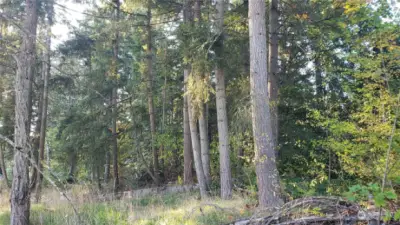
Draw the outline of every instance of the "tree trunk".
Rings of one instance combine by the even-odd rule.
[[[38,167],[39,173],[37,173],[37,181],[35,189],[36,189],[36,202],[39,202],[41,193],[41,187],[43,178],[43,174],[39,172],[41,171],[43,172],[43,165],[45,153],[45,142],[46,138],[47,120],[48,96],[48,82],[50,77],[51,63],[50,59],[51,49],[51,36],[52,16],[50,12],[46,26],[47,26],[46,42],[45,57],[45,61],[43,69],[43,87],[42,106],[41,115],[38,116],[41,117],[40,130],[39,148]]]
[[[278,63],[278,35],[279,23],[278,0],[271,0],[270,8],[269,27],[269,34],[270,36],[269,47],[269,98],[270,102],[272,134],[273,136],[275,146],[275,150],[277,150],[279,130],[278,104],[278,89],[279,91],[278,82],[278,74],[279,70]]]
[[[184,100],[183,98],[184,103],[183,112],[183,122],[184,144],[184,183],[187,184],[192,184],[193,182],[193,155],[191,139],[190,132],[189,118],[188,111],[188,98],[186,94],[184,94]],[[184,9],[184,23],[188,23],[190,19],[191,10],[190,9],[190,0],[185,0]],[[187,82],[189,73],[189,69],[185,67],[184,72],[184,93],[186,93],[187,89]]]
[[[153,154],[153,172],[156,179],[155,183],[156,183],[157,187],[160,183],[159,170],[158,149],[155,145],[156,133],[156,127],[154,107],[153,98],[153,75],[152,66],[153,62],[152,57],[152,34],[151,21],[152,15],[151,11],[152,7],[152,1],[148,0],[147,17],[148,21],[147,22],[147,60],[147,88],[148,104],[150,121],[151,137],[151,147]]]
[[[109,149],[106,150],[105,160],[104,177],[104,181],[105,185],[107,185],[109,181],[110,175],[110,164],[111,158]]]
[[[199,127],[200,139],[201,151],[202,165],[206,183],[207,187],[209,187],[211,183],[210,162],[210,155],[209,146],[208,135],[207,122],[205,112],[206,114],[206,108],[204,103],[203,106],[203,111],[200,115],[199,120]]]
[[[265,0],[254,0],[249,2],[249,23],[250,57],[250,75],[253,131],[255,150],[256,169],[258,189],[259,206],[264,207],[272,207],[279,206],[281,202],[279,191],[280,190],[278,174],[275,158],[275,148],[271,123],[270,109],[267,83],[268,79],[267,60],[267,43],[265,23]]]
[[[69,161],[70,165],[68,177],[67,181],[70,183],[74,183],[75,181],[75,177],[76,165],[77,155],[75,151],[74,151],[70,153],[70,157]]]
[[[117,92],[118,80],[118,56],[119,48],[118,50],[119,38],[119,33],[117,27],[114,40],[112,41],[113,43],[113,80],[112,99],[112,140],[113,162],[113,174],[114,178],[113,189],[114,193],[117,193],[119,186],[119,179],[118,160],[119,156],[118,151],[118,144],[117,123],[118,113],[117,100],[118,96]],[[114,0],[115,6],[115,12],[116,22],[118,23],[119,19],[120,9],[120,0]]]
[[[37,82],[39,83],[38,94],[37,92],[38,98],[38,102],[37,117],[36,124],[34,132],[34,136],[32,142],[31,157],[36,164],[37,165],[32,167],[32,174],[30,182],[30,191],[34,191],[36,187],[37,183],[38,172],[38,168],[37,166],[39,162],[39,155],[40,135],[41,123],[42,119],[43,101],[43,92],[44,90],[43,81],[46,71],[45,72],[46,68],[44,57],[44,51],[42,55],[43,61],[41,67],[41,76]]]
[[[322,74],[320,58],[317,56],[314,61],[315,69],[315,75],[316,91],[317,97],[321,100],[324,94],[324,90],[322,82]]]
[[[201,19],[201,1],[203,0],[194,0],[194,18],[195,22],[199,22]]]
[[[192,95],[188,94],[188,100],[189,104],[188,111],[190,128],[194,159],[195,167],[197,178],[200,188],[200,192],[201,196],[203,199],[208,197],[206,180],[205,177],[203,168],[202,161],[199,137],[197,129],[197,122],[193,113],[193,110],[190,103],[191,103],[191,96]]]
[[[50,148],[48,144],[49,143],[45,143],[46,153],[46,162],[49,172],[51,169],[51,154],[50,156],[51,152]]]
[[[4,151],[5,147],[4,144],[0,144],[0,167],[4,180],[3,178],[6,187],[9,187],[8,178],[6,168],[4,157]]]
[[[195,167],[197,177],[200,188],[200,194],[203,199],[208,197],[207,186],[206,180],[203,167],[201,149],[199,137],[197,125],[197,119],[195,118],[195,114],[194,110],[192,106],[191,96],[192,95],[188,94],[188,108],[189,120],[191,135]],[[199,22],[201,18],[201,9],[200,0],[195,0],[194,11],[194,20]],[[189,73],[189,70],[185,71]],[[184,76],[189,76],[188,74]]]
[[[184,97],[184,127],[184,183],[187,184],[192,184],[193,182],[193,169],[192,171],[193,165],[193,155],[191,137],[189,121],[188,108],[188,100],[186,94]],[[186,68],[184,72],[184,73],[187,74],[189,73]],[[186,77],[185,80],[187,79]]]
[[[226,97],[224,71],[222,67],[221,63],[218,63],[216,69],[216,105],[217,109],[218,131],[219,144],[220,162],[220,171],[221,193],[221,198],[226,199],[230,199],[232,196],[232,180],[230,164],[230,151],[229,144],[228,121],[226,107]],[[224,0],[219,0],[216,2],[217,16],[217,27],[218,27],[217,31],[220,36],[220,48],[217,52],[219,60],[223,57],[223,33],[224,13],[225,7]]]
[[[29,225],[30,207],[29,178],[28,162],[29,148],[30,145],[27,132],[30,123],[29,118],[29,98],[30,94],[29,89],[32,73],[35,63],[35,46],[37,22],[37,0],[26,0],[25,9],[25,15],[23,26],[24,32],[21,32],[22,38],[22,42],[18,56],[17,69],[17,73],[15,83],[16,102],[15,111],[15,137],[13,177],[11,195],[11,214],[10,225]]]

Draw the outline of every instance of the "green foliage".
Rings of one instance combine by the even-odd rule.
[[[367,201],[372,197],[375,205],[378,207],[384,207],[388,206],[388,202],[397,200],[398,197],[396,193],[392,190],[386,190],[382,192],[381,188],[378,184],[374,183],[370,184],[366,186],[362,185],[355,185],[350,187],[348,192],[345,193],[345,196],[348,200],[353,201]]]

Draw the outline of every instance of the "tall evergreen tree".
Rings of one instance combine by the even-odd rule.
[[[253,130],[255,151],[256,169],[258,189],[258,197],[260,206],[265,207],[275,207],[281,205],[280,192],[280,188],[278,172],[275,157],[275,145],[274,145],[269,101],[267,83],[268,74],[267,65],[267,48],[266,44],[267,40],[265,22],[265,1],[261,0],[249,1],[249,26],[250,48],[250,76],[251,94],[252,110]]]

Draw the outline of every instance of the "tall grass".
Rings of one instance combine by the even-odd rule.
[[[129,225],[133,224],[144,225],[179,225],[184,224],[189,225],[202,224],[207,225],[227,223],[238,218],[247,217],[252,213],[252,208],[248,207],[254,204],[253,200],[235,195],[232,200],[222,200],[216,197],[210,199],[206,201],[199,201],[199,194],[195,192],[189,193],[157,195],[135,199],[124,199],[111,201],[101,200],[94,194],[88,195],[84,188],[80,187],[74,187],[82,190],[77,190],[71,189],[70,194],[73,203],[79,212],[79,216],[76,216],[72,208],[65,199],[60,198],[60,194],[52,191],[46,191],[41,204],[32,204],[31,216],[30,220],[32,225]],[[10,217],[9,207],[0,207],[0,225],[9,225]]]

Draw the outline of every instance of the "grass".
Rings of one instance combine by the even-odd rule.
[[[143,225],[203,225],[222,224],[230,222],[236,219],[251,216],[253,208],[248,206],[255,204],[253,200],[236,195],[230,200],[224,200],[214,197],[204,201],[200,201],[197,192],[190,193],[170,194],[146,197],[138,199],[124,199],[116,201],[107,201],[99,202],[94,200],[86,195],[80,195],[76,193],[84,193],[84,191],[75,191],[70,192],[75,193],[72,197],[75,206],[79,212],[79,220],[70,205],[64,200],[60,200],[60,194],[55,192],[48,191],[43,198],[43,203],[39,204],[32,204],[30,221],[32,225],[122,225],[134,224]],[[0,225],[5,225],[9,224],[10,214],[8,203],[6,208],[2,203],[0,210]],[[4,199],[5,195],[1,195],[0,199]]]

